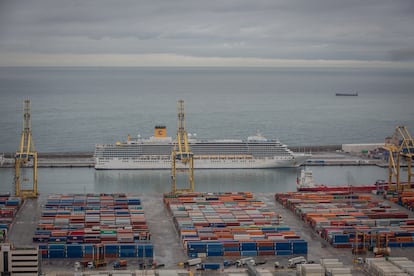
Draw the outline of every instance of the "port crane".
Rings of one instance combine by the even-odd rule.
[[[171,156],[171,161],[172,165],[171,172],[171,179],[172,183],[171,192],[173,194],[185,192],[194,192],[194,169],[193,154],[189,146],[188,137],[187,133],[185,129],[184,110],[184,101],[180,99],[177,103],[178,112],[177,125],[177,135],[174,144]],[[177,178],[179,172],[182,175],[187,175],[187,179],[185,187],[177,188]]]
[[[15,185],[15,195],[19,197],[26,198],[34,198],[38,196],[37,187],[37,153],[35,150],[33,141],[32,137],[31,124],[31,111],[30,109],[31,105],[30,100],[24,100],[23,121],[23,128],[20,141],[19,148],[15,155],[15,175],[14,179]],[[24,176],[25,168],[32,166],[32,184],[31,188],[22,187],[22,181],[29,181],[29,178]]]
[[[389,153],[388,176],[388,183],[389,189],[394,191],[401,192],[407,189],[411,189],[411,180],[414,175],[412,171],[412,162],[414,155],[414,141],[408,130],[405,126],[397,126],[395,130],[394,134],[389,141],[387,141],[384,147]],[[401,168],[400,170],[402,160],[405,160],[407,164],[407,182],[401,182]]]

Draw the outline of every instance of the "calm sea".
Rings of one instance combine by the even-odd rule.
[[[170,171],[166,170],[132,171],[119,170],[101,171],[96,171],[92,168],[39,168],[38,173],[38,190],[40,194],[69,193],[117,193],[121,192],[130,193],[165,193],[171,191],[170,180]],[[275,169],[231,170],[196,170],[194,175],[195,181],[195,190],[201,192],[228,192],[247,191],[268,193],[294,191],[296,190],[296,179],[300,169],[292,168]],[[311,168],[316,182],[324,184],[337,185],[373,184],[377,179],[386,179],[388,170],[374,166],[324,166]],[[14,192],[13,178],[15,169],[0,169],[0,193]],[[31,189],[31,181],[27,186],[22,188]],[[27,171],[26,176],[31,177],[31,171]],[[178,186],[183,185],[178,182]]]
[[[266,137],[279,139],[288,145],[359,143],[382,142],[386,136],[391,135],[397,125],[406,125],[414,132],[414,72],[348,70],[350,71],[329,70],[257,69],[199,68],[0,68],[0,152],[14,152],[17,148],[22,127],[23,113],[23,100],[27,98],[32,101],[32,130],[37,151],[41,152],[72,151],[93,151],[95,143],[112,143],[118,140],[125,140],[128,134],[146,137],[152,135],[153,127],[158,124],[166,125],[170,135],[175,136],[177,121],[177,100],[182,99],[185,103],[186,127],[188,132],[195,133],[200,138],[245,138],[259,131]],[[335,92],[358,92],[358,97],[336,97]]]
[[[245,138],[259,131],[266,137],[279,139],[284,143],[291,146],[354,143],[368,143],[383,142],[385,137],[391,135],[397,125],[405,125],[414,132],[414,71],[407,72],[353,69],[345,70],[308,69],[228,68],[0,68],[0,152],[14,152],[17,148],[22,127],[24,98],[32,101],[32,131],[37,152],[93,151],[95,143],[112,143],[118,140],[125,140],[128,134],[146,137],[152,135],[153,127],[160,124],[167,126],[169,135],[175,136],[177,117],[177,101],[181,99],[185,101],[186,131],[200,138]],[[112,192],[116,191],[141,192],[164,192],[169,190],[169,171],[119,171],[97,172],[92,169],[39,169],[39,192]],[[230,171],[201,171],[196,173],[199,191],[251,190],[265,192],[294,190],[297,170],[276,170]],[[385,170],[374,167],[322,167],[314,169],[315,179],[326,184],[344,184],[371,183],[380,178],[385,178]],[[6,191],[12,188],[13,170],[3,168],[0,172],[1,190]],[[358,97],[335,97],[336,92],[358,93]]]

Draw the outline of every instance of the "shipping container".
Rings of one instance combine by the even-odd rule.
[[[174,196],[165,195],[164,202],[172,215],[174,224],[177,229],[189,256],[204,253],[208,256],[253,256],[275,254],[275,240],[283,240],[287,243],[281,246],[284,254],[292,254],[292,240],[301,238],[290,230],[289,226],[283,225],[283,221],[280,215],[274,212],[260,210],[264,203],[255,199],[251,192],[242,193],[216,193],[212,194],[196,193],[183,194]],[[307,247],[297,245],[297,249],[302,252],[307,251]]]

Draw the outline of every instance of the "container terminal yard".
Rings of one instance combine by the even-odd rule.
[[[166,194],[154,193],[126,194],[121,192],[113,194],[39,194],[37,190],[37,167],[40,162],[31,141],[30,102],[25,101],[24,125],[20,147],[14,157],[15,175],[15,195],[4,194],[0,197],[1,215],[1,248],[0,269],[4,275],[190,275],[198,274],[249,275],[414,275],[414,217],[412,211],[414,196],[411,186],[411,163],[414,146],[413,139],[404,135],[401,143],[383,146],[390,152],[388,189],[369,193],[358,193],[354,191],[263,193],[240,191],[224,193],[202,193],[194,191],[193,155],[189,147],[184,126],[183,102],[179,101],[177,140],[172,152],[171,192]],[[21,186],[21,170],[32,169],[32,187]],[[401,182],[400,167],[403,160],[407,162],[408,182]],[[321,158],[313,156],[310,163],[321,166]],[[409,134],[404,127],[398,127],[399,134]],[[331,161],[337,162],[336,154],[332,152]],[[184,165],[177,169],[177,163]],[[353,165],[361,165],[359,160]]]
[[[339,206],[345,210],[345,195],[333,195],[305,193],[289,193],[279,194],[261,193],[257,194],[243,193],[216,195],[195,193],[187,195],[180,203],[173,205],[171,199],[161,194],[139,194],[128,197],[142,200],[142,207],[147,231],[151,235],[146,237],[153,247],[153,262],[165,265],[155,270],[148,268],[145,273],[153,273],[162,271],[160,275],[169,271],[170,275],[182,273],[195,272],[195,268],[185,269],[179,264],[200,255],[205,263],[220,263],[220,270],[214,273],[231,275],[235,273],[245,274],[246,268],[239,268],[235,266],[223,267],[224,260],[236,261],[242,258],[241,254],[250,255],[258,262],[267,262],[254,268],[261,274],[286,275],[295,275],[296,269],[287,268],[289,259],[295,256],[304,256],[309,261],[313,261],[317,264],[326,259],[339,259],[345,268],[351,269],[353,275],[377,275],[367,273],[365,264],[356,264],[357,257],[372,258],[376,255],[369,249],[370,241],[365,240],[366,249],[360,246],[359,251],[353,250],[355,239],[349,225],[359,219],[380,233],[388,234],[389,257],[405,257],[414,261],[413,236],[402,236],[402,233],[413,234],[414,217],[412,212],[392,202],[384,201],[380,196],[368,194],[353,195],[353,205],[361,211],[350,210],[348,215],[338,211]],[[31,245],[36,246],[44,243],[34,241],[34,236],[41,223],[45,224],[46,214],[50,220],[53,210],[49,207],[45,209],[49,198],[53,202],[65,202],[67,211],[70,199],[86,197],[98,199],[100,204],[108,204],[108,195],[41,195],[37,198],[24,200],[10,227],[8,241],[17,247]],[[211,245],[221,236],[237,237],[243,240],[245,246],[264,233],[264,221],[267,226],[279,227],[279,231],[272,231],[268,228],[267,238],[271,237],[272,255],[268,255],[270,250],[257,250],[258,245],[252,250],[241,250],[241,240],[237,245],[237,250],[229,247],[223,242],[218,252],[198,250],[198,255],[191,254],[190,245],[193,239],[193,247],[202,246],[201,240]],[[55,257],[50,259],[47,254],[57,254],[43,251],[41,261],[41,271],[47,275],[68,275],[75,272],[75,263],[87,259],[72,256],[68,258]],[[131,241],[132,236],[118,234],[111,237],[110,217],[102,209],[99,219],[100,223],[92,224],[93,216],[83,216],[84,225],[101,225],[99,242],[120,241]],[[71,245],[68,240],[59,243],[59,238],[70,238],[68,231],[61,231],[69,220],[83,212],[78,211],[67,214],[60,208],[61,215],[53,219],[54,237],[48,234],[49,246],[55,246],[59,244]],[[292,250],[280,250],[284,255],[276,255],[274,243],[278,247],[286,244],[288,240],[306,241],[305,249],[298,247],[295,255]],[[112,270],[112,265],[118,258],[107,253],[104,268],[94,269],[84,268],[77,270],[85,275]],[[127,257],[129,271],[143,274],[143,269],[139,270],[139,263],[143,261],[143,256]],[[234,209],[234,198],[238,198],[239,202],[250,200],[255,208],[244,208],[249,212],[241,214],[242,208]],[[213,197],[233,198],[227,209],[220,206],[214,209]],[[311,216],[305,217],[299,213],[310,209],[314,212],[315,207],[329,211],[331,216],[321,212],[321,217]],[[387,213],[401,218],[388,218],[382,211],[376,214],[384,218],[369,219],[367,214],[379,208],[380,204]],[[250,219],[256,222],[257,227],[250,226],[242,231],[240,224]],[[369,199],[373,205],[366,209],[362,208],[361,201]],[[360,235],[370,233],[367,226],[359,225]],[[310,201],[319,202],[331,198],[332,202],[315,204]],[[278,262],[283,268],[274,268],[274,262]],[[223,222],[227,225],[238,225],[238,227],[224,227]],[[197,225],[198,232],[188,225]],[[115,216],[115,221],[126,217]],[[292,199],[296,204],[289,203],[287,199]],[[324,225],[325,232],[321,231],[320,225]],[[261,248],[267,249],[265,242]],[[86,228],[83,235],[86,240]],[[262,242],[265,237],[259,237]],[[93,205],[91,199],[88,204]],[[127,217],[132,220],[133,215]],[[383,225],[377,227],[375,223]]]

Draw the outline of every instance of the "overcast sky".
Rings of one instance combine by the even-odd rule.
[[[206,0],[15,0],[0,0],[0,66],[46,66],[247,66],[362,66],[414,68],[414,0]]]

